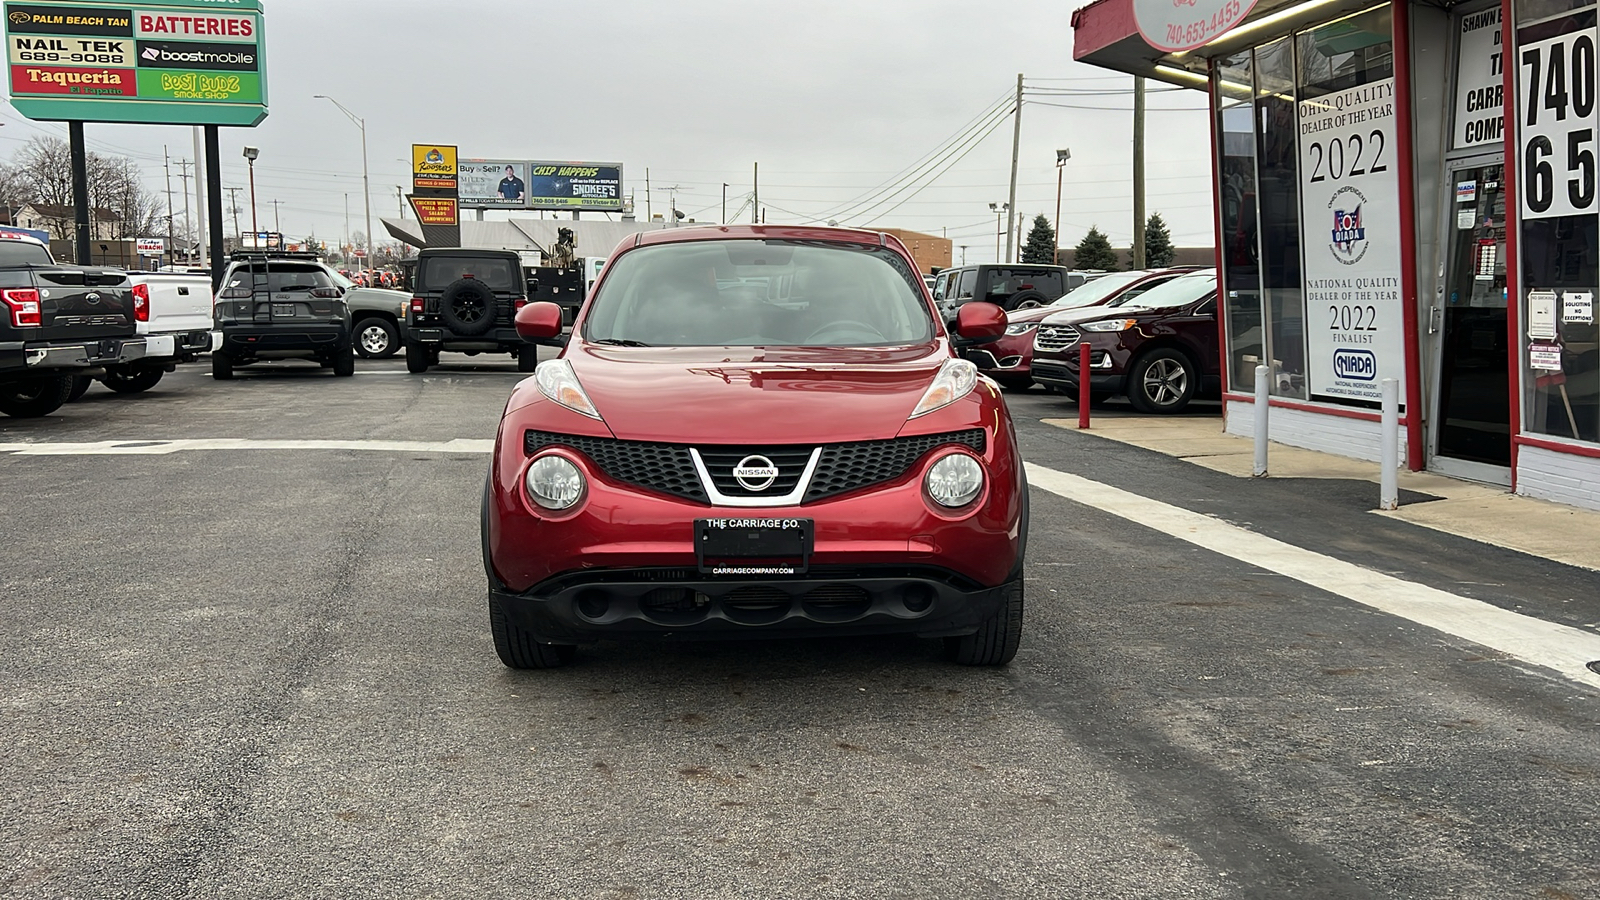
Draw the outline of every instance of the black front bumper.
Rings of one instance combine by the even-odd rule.
[[[594,571],[556,577],[524,593],[511,592],[491,578],[490,597],[519,625],[547,643],[576,644],[605,639],[660,639],[706,640],[908,633],[928,637],[971,634],[1003,608],[1005,588],[973,585],[945,570],[896,567],[832,572],[821,566],[806,575],[744,580],[714,578],[689,570]]]
[[[1079,383],[1077,370],[1059,364],[1048,362],[1041,363],[1036,357],[1031,366],[1031,375],[1034,381],[1040,384],[1073,393],[1077,391]],[[1095,393],[1120,394],[1124,391],[1126,383],[1125,373],[1114,372],[1104,374],[1096,373],[1091,376],[1090,383],[1091,391]]]

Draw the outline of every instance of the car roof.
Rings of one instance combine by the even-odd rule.
[[[774,225],[729,225],[701,226],[700,225],[641,232],[634,241],[634,247],[684,242],[735,239],[758,239],[832,241],[877,246],[886,245],[891,238],[883,233],[862,229],[820,226]]]
[[[473,256],[480,257],[488,255],[506,256],[520,261],[520,257],[517,251],[500,248],[475,248],[445,247],[443,248],[425,248],[419,251],[419,256],[402,262],[413,261],[420,258],[442,256]]]

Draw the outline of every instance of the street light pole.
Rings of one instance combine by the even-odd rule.
[[[367,136],[364,118],[358,117],[332,97],[325,95],[315,95],[315,98],[329,100],[360,129],[362,141],[363,173],[363,191],[365,206],[366,238],[366,266],[371,267],[374,259],[370,196],[370,187],[368,163]]]
[[[256,236],[259,232],[256,195],[253,172],[254,164],[259,155],[259,148],[248,146],[243,148],[243,154],[249,163],[249,181],[251,201],[251,216],[253,237],[252,244],[257,240]]]
[[[1053,264],[1059,264],[1059,252],[1061,241],[1059,226],[1062,190],[1062,180],[1065,164],[1071,157],[1070,149],[1065,148],[1057,150],[1056,166],[1058,171],[1058,187],[1054,226]]]
[[[1001,220],[1010,209],[1010,202],[1000,203],[991,202],[988,207],[997,214],[996,234],[996,248],[995,252],[997,264],[1006,262],[1001,256],[1000,239],[1002,225]],[[1007,233],[1007,243],[1011,237]]]

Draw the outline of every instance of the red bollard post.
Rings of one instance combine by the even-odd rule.
[[[1080,344],[1079,363],[1079,389],[1078,393],[1079,415],[1078,428],[1087,430],[1090,426],[1091,391],[1090,386],[1090,369],[1091,351],[1089,345],[1085,342]]]

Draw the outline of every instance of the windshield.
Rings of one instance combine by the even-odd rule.
[[[21,241],[6,240],[0,242],[0,266],[42,265],[47,266],[53,262],[49,254],[42,245]]]
[[[1116,273],[1094,279],[1069,292],[1051,304],[1050,307],[1070,308],[1091,306],[1101,302],[1139,280],[1148,276],[1147,272],[1138,272]]]
[[[883,248],[837,243],[765,240],[690,241],[638,249],[619,258],[590,302],[583,335],[590,341],[653,346],[877,346],[919,343],[932,339],[933,322],[917,284],[920,279],[898,255]]]
[[[421,263],[421,282],[423,291],[440,291],[462,278],[472,278],[483,283],[493,291],[510,292],[516,293],[522,290],[519,268],[512,260],[502,257],[436,256],[423,259]]]
[[[1181,276],[1135,296],[1121,301],[1114,301],[1111,306],[1144,307],[1154,309],[1179,308],[1201,299],[1216,291],[1216,277],[1214,271]]]

